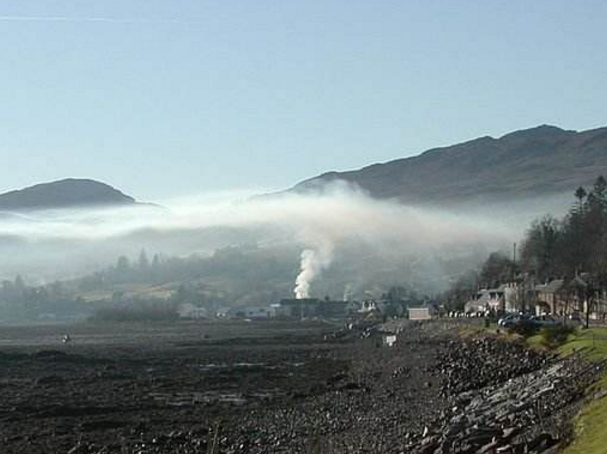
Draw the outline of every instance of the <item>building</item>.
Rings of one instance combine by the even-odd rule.
[[[409,320],[428,320],[432,319],[436,312],[432,306],[424,306],[422,307],[408,307]]]
[[[505,293],[505,287],[501,286],[493,289],[483,289],[474,294],[472,298],[465,304],[465,312],[468,313],[484,312],[488,310],[495,311],[501,311],[505,310],[506,302]]]
[[[283,299],[281,301],[276,309],[276,316],[284,318],[298,318],[300,319],[313,317],[317,315],[318,307],[320,303],[320,300],[313,298],[304,298],[300,299]]]
[[[563,279],[555,279],[535,287],[536,293],[536,307],[546,313],[550,313],[555,315],[564,316],[569,315],[574,312],[586,312],[589,285],[582,276],[577,276],[571,280]]]
[[[343,318],[353,314],[358,307],[356,303],[348,301],[336,300],[328,300],[330,299],[321,300],[313,298],[307,298],[305,299],[283,299],[276,307],[276,316],[283,318],[296,318],[300,319],[316,317],[333,318]]]
[[[380,308],[380,304],[378,301],[374,300],[365,300],[360,303],[360,306],[357,312],[363,314],[375,311],[381,311]]]
[[[377,311],[386,317],[402,317],[406,315],[408,306],[409,306],[410,302],[406,300],[398,300],[382,299],[378,300],[374,299],[368,299],[370,300],[365,300],[358,304],[358,309],[355,311],[361,314],[365,314],[371,312]]]
[[[249,319],[252,320],[257,320],[268,319],[276,316],[276,308],[272,306],[245,306],[241,307],[234,307],[230,309],[227,313],[228,317]]]
[[[522,298],[521,292],[524,287],[525,286],[516,282],[511,282],[500,285],[497,290],[503,292],[503,308],[505,312],[512,313],[516,313],[522,311],[523,296]]]
[[[200,307],[194,305],[189,303],[178,305],[177,312],[180,318],[193,319],[203,319],[208,318],[209,312],[206,308]]]
[[[543,284],[539,284],[535,286],[536,298],[536,312],[539,313],[543,312],[544,313],[558,314],[561,308],[564,294],[564,279],[555,279]]]

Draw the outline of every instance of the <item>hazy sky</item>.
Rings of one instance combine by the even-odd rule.
[[[355,168],[487,134],[497,136],[512,130],[547,123],[575,130],[607,125],[607,31],[607,1],[504,1],[216,0],[127,0],[0,0],[0,191],[63,177],[88,177],[105,181],[144,201],[237,187],[282,188],[326,170]]]

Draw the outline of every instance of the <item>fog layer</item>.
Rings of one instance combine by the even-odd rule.
[[[118,255],[134,256],[143,248],[150,254],[159,253],[166,255],[212,254],[219,248],[234,245],[251,245],[270,249],[287,246],[287,250],[296,251],[297,260],[301,259],[301,272],[292,284],[295,295],[302,297],[314,293],[315,281],[323,279],[323,274],[344,260],[359,262],[348,283],[351,287],[360,279],[370,254],[374,263],[407,263],[421,270],[428,280],[446,280],[451,272],[436,265],[436,258],[443,262],[463,257],[480,256],[489,250],[506,249],[521,236],[531,214],[510,207],[511,214],[501,217],[499,207],[480,207],[462,212],[404,206],[396,202],[375,200],[359,190],[338,183],[320,192],[312,194],[289,194],[251,198],[245,193],[226,194],[165,201],[159,206],[94,210],[83,209],[35,212],[26,215],[4,214],[0,221],[0,250],[4,258],[0,268],[2,278],[12,278],[18,273],[40,282],[86,274],[114,262]],[[407,271],[403,269],[403,280],[408,280]],[[375,269],[367,272],[377,274]]]

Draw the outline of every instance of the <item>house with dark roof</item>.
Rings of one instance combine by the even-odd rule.
[[[536,305],[544,312],[555,314],[559,314],[559,312],[562,308],[565,294],[564,287],[565,280],[561,279],[555,279],[546,283],[537,285],[535,286],[536,296]]]
[[[465,305],[465,312],[469,313],[478,312],[484,312],[488,310],[496,311],[500,311],[504,310],[505,304],[505,290],[501,287],[490,289],[482,289],[475,293],[469,301]]]
[[[573,312],[585,312],[587,303],[589,285],[586,276],[579,275],[572,279],[554,279],[546,283],[535,286],[537,306],[542,308],[542,311],[551,313],[555,315],[564,316],[570,315]]]

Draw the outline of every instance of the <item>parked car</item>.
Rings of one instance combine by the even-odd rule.
[[[508,324],[516,316],[513,314],[509,314],[499,319],[497,323],[499,327],[505,327],[505,324]]]
[[[524,314],[510,314],[498,320],[498,326],[505,328],[509,328],[517,325],[526,323],[530,321],[530,317]]]
[[[537,326],[540,327],[546,327],[555,326],[562,323],[562,322],[549,315],[542,315],[540,316],[535,316],[531,318],[531,322]]]
[[[569,319],[575,322],[581,323],[583,320],[582,321],[582,316],[579,311],[574,311],[573,313],[569,315]]]

